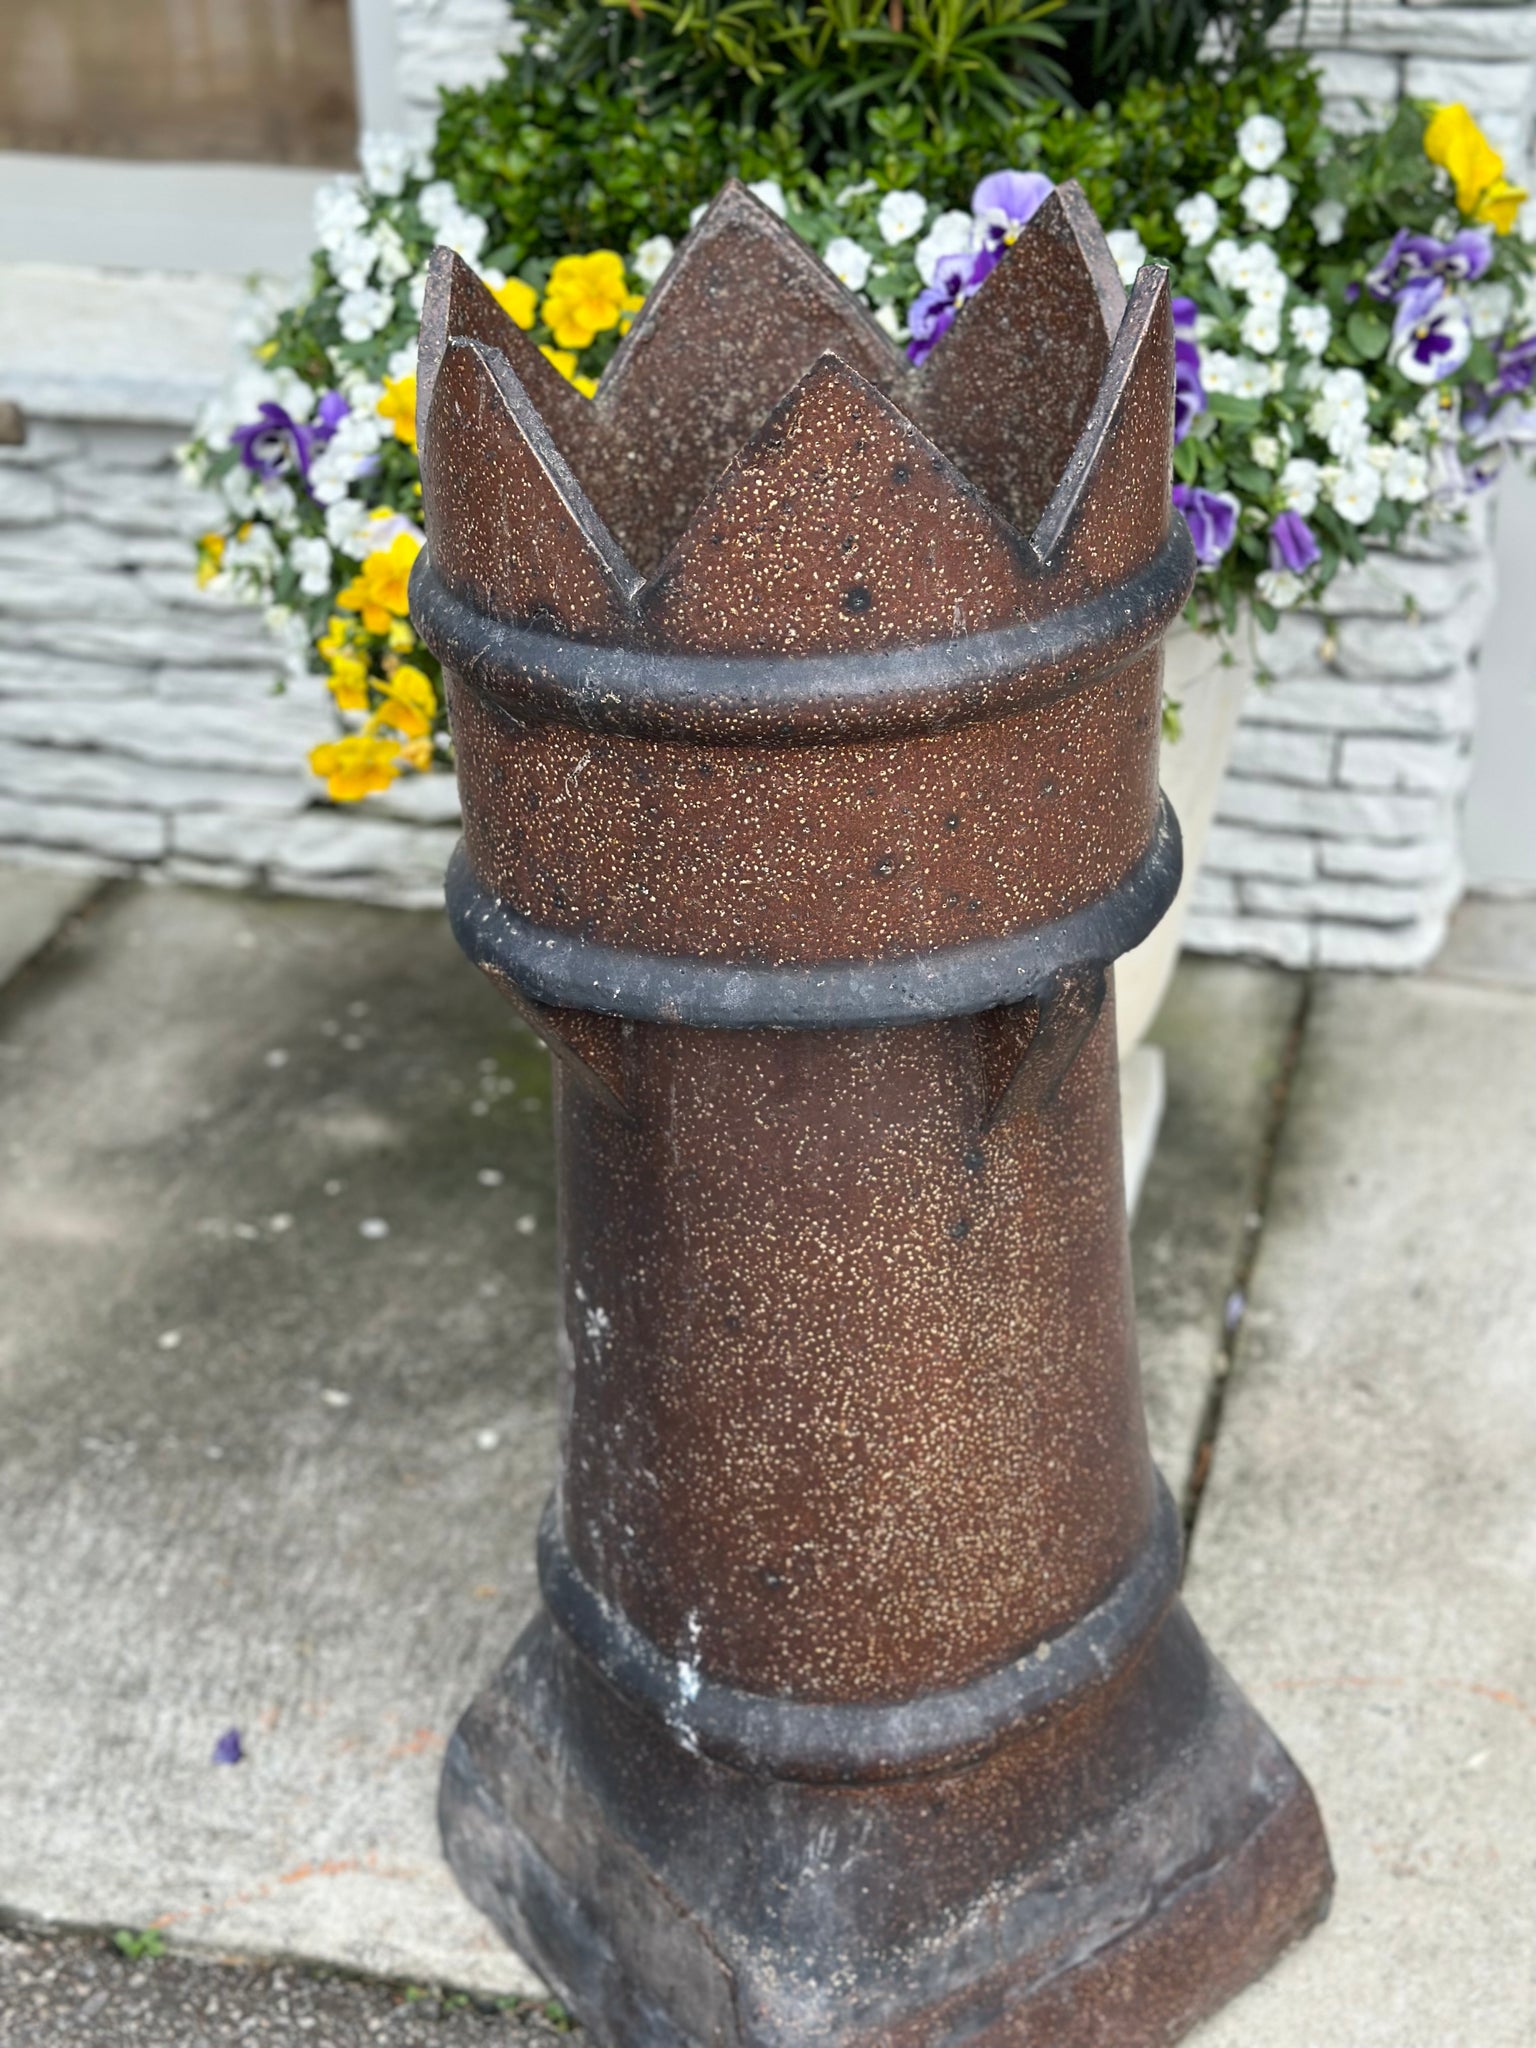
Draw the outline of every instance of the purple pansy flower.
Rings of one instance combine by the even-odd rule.
[[[1199,486],[1177,483],[1172,488],[1172,502],[1185,517],[1200,567],[1214,567],[1229,549],[1235,536],[1238,501],[1227,493],[1214,492]]]
[[[1521,340],[1502,350],[1498,358],[1496,377],[1491,389],[1493,395],[1503,397],[1521,394],[1529,390],[1536,375],[1536,334]]]
[[[950,254],[939,257],[935,265],[933,282],[913,302],[908,313],[910,336],[907,352],[910,362],[920,365],[951,326],[961,305],[977,291],[1000,259],[989,247],[975,252]]]
[[[1197,416],[1206,409],[1206,396],[1201,379],[1199,350],[1194,337],[1198,311],[1194,301],[1186,297],[1176,297],[1171,301],[1175,340],[1174,443],[1184,439]]]
[[[1536,334],[1503,348],[1498,356],[1495,379],[1490,386],[1468,383],[1464,393],[1463,419],[1470,431],[1485,428],[1500,401],[1512,400],[1528,392],[1536,375]],[[1505,403],[1501,408],[1502,414],[1511,415],[1511,407]]]
[[[1469,226],[1444,241],[1404,229],[1395,234],[1385,254],[1367,275],[1366,285],[1377,298],[1393,298],[1405,288],[1427,279],[1437,278],[1466,283],[1480,278],[1491,264],[1493,252],[1492,233],[1487,229]]]
[[[972,196],[972,213],[985,232],[985,247],[999,252],[1014,241],[1054,189],[1053,181],[1041,173],[1005,170],[988,174],[977,185]]]
[[[217,1765],[235,1765],[242,1761],[245,1753],[238,1728],[232,1726],[220,1736],[213,1749],[211,1761]]]
[[[243,464],[266,482],[295,469],[306,482],[313,453],[327,442],[351,407],[340,391],[330,390],[320,398],[313,424],[296,421],[286,409],[272,400],[260,403],[256,420],[236,428],[230,435],[231,444],[239,450]]]
[[[1423,277],[1399,292],[1393,331],[1392,360],[1401,373],[1416,383],[1427,385],[1441,381],[1460,369],[1472,351],[1473,335],[1464,310],[1440,277]]]
[[[321,438],[316,429],[295,420],[286,409],[272,400],[259,404],[257,419],[235,429],[230,436],[231,444],[238,449],[244,465],[264,480],[273,480],[294,469],[307,478],[310,456]]]
[[[1320,560],[1321,550],[1316,538],[1303,516],[1295,510],[1284,510],[1276,517],[1269,530],[1270,567],[1276,571],[1286,571],[1301,577]]]

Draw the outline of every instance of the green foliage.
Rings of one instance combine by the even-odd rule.
[[[1250,54],[1283,0],[1171,0],[779,0],[522,0],[516,11],[530,31],[526,47],[493,85],[446,94],[437,147],[439,166],[476,210],[499,209],[507,224],[504,268],[517,269],[527,255],[553,248],[628,247],[638,233],[681,233],[693,208],[731,174],[801,184],[808,178],[880,176],[899,160],[904,178],[920,167],[927,189],[962,199],[983,171],[1017,159],[1020,126],[1062,107],[1091,107],[1138,76],[1197,77],[1200,40],[1214,24],[1231,52]]]
[[[1214,36],[1228,64],[1241,67],[1262,57],[1264,31],[1286,12],[1291,0],[1167,0],[1072,0],[1059,18],[1065,34],[1064,59],[1071,93],[1083,106],[1116,94],[1135,81],[1156,78],[1175,81],[1191,76],[1199,67],[1207,36]]]
[[[657,231],[681,236],[693,207],[710,197],[727,176],[797,178],[806,168],[797,129],[787,122],[754,131],[722,117],[704,102],[653,108],[635,88],[599,78],[580,83],[565,82],[555,68],[527,55],[510,63],[504,76],[487,86],[446,94],[436,144],[438,171],[453,180],[465,205],[500,224],[504,238],[488,254],[503,270],[520,271],[527,259],[554,251],[630,247],[637,238]]]
[[[128,1960],[156,1959],[165,1955],[167,1947],[160,1932],[151,1929],[142,1931],[118,1930],[113,1937],[114,1944]]]

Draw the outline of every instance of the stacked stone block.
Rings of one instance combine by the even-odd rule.
[[[325,713],[315,690],[278,694],[272,646],[257,615],[199,593],[191,571],[191,539],[213,520],[213,507],[175,474],[172,429],[138,424],[33,420],[26,444],[0,453],[0,861],[26,861],[408,903],[440,902],[441,876],[454,835],[452,782],[424,778],[365,815],[323,805],[304,756],[325,729]]]
[[[1469,527],[1438,530],[1408,553],[1373,550],[1365,566],[1343,570],[1328,592],[1329,616],[1294,614],[1256,642],[1261,674],[1249,693],[1191,910],[1186,938],[1197,951],[1258,954],[1286,965],[1407,969],[1433,957],[1462,884],[1457,806],[1469,770],[1474,708],[1473,657],[1495,593],[1483,519]]]

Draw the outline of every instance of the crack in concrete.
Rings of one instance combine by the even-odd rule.
[[[1227,1394],[1246,1315],[1252,1278],[1262,1243],[1276,1160],[1290,1105],[1291,1091],[1312,1006],[1316,976],[1304,975],[1273,1087],[1253,1190],[1229,1290],[1224,1297],[1220,1339],[1181,1505],[1184,1530],[1186,1569],[1219,1438]]]

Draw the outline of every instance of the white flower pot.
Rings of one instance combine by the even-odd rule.
[[[1160,768],[1161,784],[1179,820],[1183,843],[1183,878],[1173,905],[1149,937],[1117,963],[1115,974],[1118,1040],[1122,1061],[1140,1043],[1160,1006],[1176,965],[1194,882],[1200,866],[1236,730],[1242,702],[1255,668],[1252,623],[1245,618],[1233,638],[1197,631],[1181,621],[1168,635],[1165,647],[1165,691],[1181,710],[1182,733],[1178,741],[1163,740]]]

